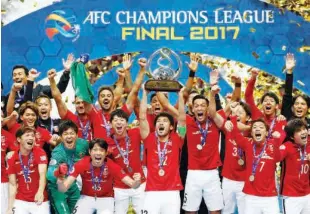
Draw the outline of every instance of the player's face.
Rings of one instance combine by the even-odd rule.
[[[276,114],[276,112],[278,105],[276,103],[275,99],[271,97],[267,96],[266,96],[263,101],[262,106],[263,111],[265,115],[270,116],[272,116],[275,112]]]
[[[254,141],[258,143],[263,142],[264,142],[267,136],[267,130],[265,124],[262,122],[258,121],[253,124],[251,132],[251,136],[253,137]]]
[[[92,165],[97,167],[101,167],[103,165],[104,161],[104,160],[106,156],[107,151],[99,146],[98,144],[95,144],[93,148],[90,150],[89,151],[92,161]]]
[[[16,68],[15,70],[14,68],[13,75],[13,82],[16,83],[23,83],[25,85],[27,82],[27,77],[23,68]]]
[[[27,108],[24,113],[25,114],[21,115],[21,119],[25,125],[29,126],[30,127],[34,127],[35,123],[37,119],[37,115],[36,114],[32,109],[28,108]]]
[[[294,140],[296,144],[302,145],[306,145],[307,143],[308,136],[308,132],[306,127],[302,127],[302,128],[294,133]]]
[[[78,136],[76,132],[75,132],[73,128],[68,128],[70,129],[65,130],[62,134],[61,136],[65,147],[68,149],[72,149],[75,148],[76,142]]]
[[[126,131],[127,126],[127,122],[125,118],[120,117],[116,116],[114,116],[112,122],[112,127],[114,131],[114,133],[118,136],[122,136]]]
[[[196,99],[193,104],[193,108],[192,110],[197,121],[199,122],[203,122],[205,121],[207,117],[208,105],[205,99]]]
[[[192,101],[195,96],[199,94],[197,93],[193,93],[189,95],[187,104],[190,109],[192,109]]]
[[[156,124],[155,128],[158,135],[158,136],[163,137],[167,136],[173,128],[172,124],[170,124],[170,120],[166,117],[159,117],[156,122]]]
[[[151,105],[153,114],[156,115],[157,115],[163,111],[163,108],[158,99],[157,96],[154,96],[151,101]]]
[[[75,103],[76,111],[78,115],[82,115],[85,114],[85,108],[83,100],[77,97],[75,99]]]
[[[296,117],[301,118],[305,117],[308,110],[308,107],[306,102],[302,97],[298,97],[295,101],[294,105],[293,106],[293,112]]]
[[[51,108],[51,104],[49,99],[47,98],[40,98],[37,102],[37,104],[39,112],[39,117],[44,120],[47,120],[50,116]]]
[[[242,123],[245,124],[249,118],[249,117],[243,107],[244,106],[239,105],[236,107],[236,111],[237,121]]]
[[[99,95],[99,99],[98,101],[100,105],[103,110],[104,111],[108,111],[112,108],[113,98],[113,93],[112,95],[111,91],[107,90],[102,90]]]
[[[20,143],[20,147],[24,148],[26,150],[32,150],[33,147],[35,143],[35,133],[31,131],[29,131],[25,133],[19,138],[17,138],[18,142]]]

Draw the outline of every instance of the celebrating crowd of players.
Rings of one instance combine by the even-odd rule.
[[[62,98],[62,93],[66,90],[70,77],[70,67],[74,60],[71,54],[63,64],[65,69],[58,83],[54,79],[57,74],[53,69],[48,71],[49,86],[43,86],[34,82],[40,73],[33,69],[29,70],[23,66],[14,66],[12,73],[14,83],[9,96],[2,98],[1,163],[1,207],[2,213],[24,214],[33,213],[43,214],[48,213],[68,214],[72,213],[93,214],[126,214],[131,206],[137,214],[176,214],[184,211],[188,214],[196,213],[207,208],[200,208],[203,198],[210,214],[233,214],[237,208],[239,214],[280,214],[278,195],[282,196],[283,212],[289,214],[310,214],[310,190],[309,181],[310,147],[308,133],[310,122],[306,116],[310,105],[308,97],[301,95],[293,98],[293,69],[295,65],[294,55],[290,54],[286,56],[286,72],[285,93],[281,100],[275,93],[267,92],[260,98],[260,103],[256,103],[253,94],[255,83],[259,70],[251,68],[251,77],[246,88],[244,99],[241,99],[241,79],[236,75],[231,75],[235,86],[232,97],[223,108],[219,99],[218,72],[215,70],[210,73],[210,96],[206,97],[198,91],[192,90],[193,82],[198,67],[199,55],[191,54],[191,61],[187,65],[190,71],[187,83],[178,93],[177,105],[170,104],[165,92],[152,92],[148,106],[148,92],[142,84],[146,68],[146,59],[139,59],[140,70],[134,82],[131,81],[130,72],[133,61],[129,55],[125,55],[122,69],[117,70],[119,78],[114,87],[100,87],[98,94],[98,101],[100,108],[84,101],[79,97],[75,97],[75,113],[69,110]],[[55,99],[60,119],[51,119],[51,99]],[[131,114],[135,114],[139,123],[135,128],[128,128],[128,119]],[[276,169],[280,165],[282,169],[280,185],[276,182]],[[221,160],[219,147],[222,143],[221,149],[226,156]],[[140,101],[138,95],[140,88],[144,92]],[[129,93],[125,102],[122,98],[123,93]]]

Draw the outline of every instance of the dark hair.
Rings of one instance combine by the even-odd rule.
[[[30,101],[25,102],[27,103],[23,103],[19,109],[19,115],[22,116],[28,108],[29,109],[30,109],[35,112],[35,113],[38,118],[39,112],[38,114],[38,109],[36,104]]]
[[[268,92],[264,94],[261,99],[261,103],[263,103],[264,100],[267,96],[273,98],[275,100],[276,104],[279,104],[279,99],[277,95],[275,93],[271,92]]]
[[[126,112],[124,110],[120,109],[117,109],[113,111],[110,115],[110,122],[112,122],[112,120],[113,120],[115,116],[126,119],[127,123],[128,121],[128,116]]]
[[[28,132],[33,132],[35,135],[36,131],[33,127],[25,126],[24,125],[22,126],[16,131],[15,136],[17,138],[19,138],[23,135]]]
[[[299,119],[293,119],[291,120],[287,123],[287,124],[284,129],[285,130],[287,139],[292,139],[294,138],[294,134],[299,131],[303,128],[307,129],[307,125],[303,120]]]
[[[250,106],[246,103],[241,101],[239,103],[241,107],[242,105],[242,107],[246,113],[247,116],[251,117],[252,115]]]
[[[258,122],[259,122],[263,123],[267,131],[269,130],[269,126],[268,125],[265,121],[264,119],[260,118],[252,121],[251,122],[251,129],[250,129],[252,132],[253,125]]]
[[[23,65],[15,65],[12,70],[12,75],[13,77],[13,73],[15,69],[19,69],[20,68],[24,69],[25,75],[28,76],[29,71],[27,67]]]
[[[78,133],[78,128],[77,126],[73,121],[69,120],[66,120],[62,121],[59,125],[59,135],[62,135],[63,133],[64,132],[71,128],[77,133]]]
[[[193,106],[195,101],[195,100],[200,99],[202,99],[206,101],[207,105],[209,105],[209,100],[204,96],[200,94],[199,94],[195,96],[194,97],[192,101]]]
[[[98,93],[98,99],[99,97],[101,92],[105,90],[107,90],[111,92],[113,97],[114,95],[113,91],[110,87],[106,86],[103,86],[99,88]]]
[[[102,148],[107,151],[108,150],[108,146],[107,142],[103,139],[97,138],[93,139],[92,139],[89,144],[89,150],[92,150],[95,145],[97,144]]]
[[[152,93],[150,97],[150,101],[151,103],[153,99],[156,95],[156,93],[153,93],[153,95]]]
[[[298,95],[294,96],[292,102],[293,100],[293,105],[294,105],[297,99],[297,98],[301,97],[306,103],[308,108],[309,106],[310,108],[310,100],[308,96],[303,94]]]
[[[189,94],[190,95],[195,93],[198,94],[200,93],[196,90],[191,90]]]
[[[39,99],[44,98],[44,99],[48,99],[50,104],[51,104],[51,100],[50,97],[46,96],[48,95],[42,94],[38,96],[35,100],[35,104],[39,105],[38,104]]]
[[[173,116],[168,113],[164,112],[162,112],[157,115],[156,116],[154,122],[154,126],[156,126],[156,124],[159,118],[162,117],[167,117],[169,119],[170,123],[170,125],[174,126],[174,120]]]

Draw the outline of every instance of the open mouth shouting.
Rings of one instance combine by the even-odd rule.
[[[197,120],[199,121],[203,121],[204,119],[204,113],[202,112],[197,112]]]
[[[304,111],[301,109],[296,109],[295,114],[296,117],[303,117]]]
[[[263,136],[262,133],[258,132],[255,132],[254,135],[254,140],[258,142],[259,142],[263,140]]]
[[[101,164],[103,160],[103,157],[98,155],[96,156],[95,156],[93,161],[94,161],[95,164]]]
[[[42,119],[47,119],[48,117],[48,111],[46,109],[42,109],[40,112],[40,115]]]
[[[34,144],[34,140],[30,139],[32,140],[29,140],[25,143],[29,146],[32,147]]]
[[[159,107],[155,107],[154,110],[154,114],[156,115],[160,113],[161,113],[161,108]]]
[[[165,127],[162,125],[161,124],[158,128],[158,133],[159,135],[163,135],[165,131]]]
[[[308,139],[308,135],[306,131],[305,133],[301,134],[300,138],[301,140],[301,144],[303,145],[307,144]]]

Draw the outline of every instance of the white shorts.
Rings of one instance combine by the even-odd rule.
[[[37,205],[36,202],[30,202],[19,200],[15,200],[13,208],[14,212],[12,213],[17,214],[49,214],[50,212],[50,208],[49,201],[44,202],[40,205]]]
[[[114,212],[114,199],[113,197],[109,197],[97,198],[97,199],[94,197],[83,195],[81,195],[75,207],[76,213],[74,214],[92,214],[96,211],[97,214],[113,214]]]
[[[8,206],[8,183],[1,183],[1,214],[5,214],[7,210]]]
[[[244,213],[249,214],[278,214],[280,213],[279,208],[278,196],[266,197],[256,196],[245,194],[245,208]]]
[[[144,194],[146,183],[147,182],[142,183],[139,188],[135,189],[128,189],[114,188],[115,209],[115,214],[122,214],[127,213],[130,201],[131,201],[133,208],[134,209],[136,213],[141,213],[141,212],[143,205],[144,198]]]
[[[78,175],[77,179],[76,177],[76,182],[77,186],[80,191],[82,190],[82,179],[80,175]]]
[[[182,208],[186,211],[198,211],[203,197],[209,211],[213,211],[222,210],[224,206],[223,202],[223,198],[220,179],[218,169],[212,170],[188,170],[185,187],[183,206]]]
[[[238,214],[244,214],[244,199],[245,195],[242,191],[244,186],[244,182],[236,181],[231,180],[224,177],[222,183],[223,194],[224,202],[224,209],[222,210],[222,214],[230,214],[235,212],[236,206],[238,209]]]
[[[145,192],[145,197],[143,209],[142,214],[179,214],[180,212],[180,207],[181,203],[180,196],[180,192],[178,191],[149,191]]]
[[[283,196],[283,208],[284,214],[310,214],[310,194],[309,194],[305,196],[295,197],[293,197]]]

